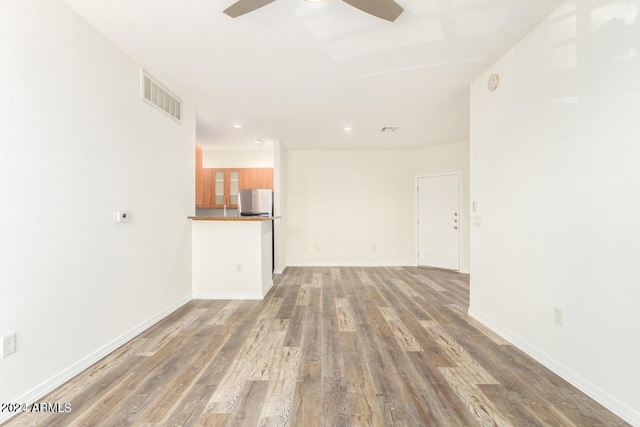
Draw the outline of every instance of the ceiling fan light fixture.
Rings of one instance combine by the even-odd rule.
[[[394,22],[404,10],[395,0],[342,0],[350,5],[366,13],[391,22]],[[256,10],[269,4],[276,0],[238,0],[222,12],[233,18],[235,18]],[[313,3],[319,3],[325,0],[304,0]]]

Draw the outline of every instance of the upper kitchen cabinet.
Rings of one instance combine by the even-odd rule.
[[[274,189],[274,169],[270,167],[225,167],[251,163],[237,155],[225,154],[226,158],[222,154],[217,152],[214,160],[210,152],[203,151],[202,146],[196,145],[196,174],[195,178],[196,198],[196,207],[206,209],[226,207],[232,209],[237,209],[239,189]],[[263,158],[261,164],[265,163]],[[246,156],[246,153],[241,153]]]
[[[208,175],[208,179],[205,185],[205,190],[209,197],[205,193],[205,200],[206,208],[222,208],[225,206],[228,208],[237,208],[240,177],[240,169],[218,168],[216,169],[205,169],[205,176]]]
[[[211,208],[214,206],[215,198],[214,188],[215,188],[215,169],[204,168],[202,173],[203,175],[202,194],[202,204],[196,207],[200,208]]]
[[[240,189],[274,189],[274,177],[273,168],[242,168],[240,171]]]

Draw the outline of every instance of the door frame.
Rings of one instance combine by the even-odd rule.
[[[419,175],[415,177],[414,189],[415,219],[414,224],[415,228],[414,232],[415,260],[415,266],[420,267],[419,260],[419,212],[419,180],[423,178],[431,178],[455,175],[458,177],[458,210],[459,214],[458,245],[458,270],[446,270],[451,271],[461,272],[461,238],[463,222],[462,221],[462,179],[461,181],[462,173],[459,171],[455,172],[444,173],[425,175]]]

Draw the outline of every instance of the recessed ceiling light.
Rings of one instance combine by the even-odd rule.
[[[325,1],[323,0],[305,0],[306,2],[315,3],[319,3]]]
[[[346,127],[345,126],[344,131],[348,132],[352,130],[352,128],[350,127]]]
[[[260,140],[255,140],[254,143],[258,145],[262,144],[262,141]]]
[[[235,124],[232,126],[236,129],[241,129],[242,127],[242,125],[240,124]]]

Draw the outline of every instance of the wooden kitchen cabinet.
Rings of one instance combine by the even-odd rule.
[[[202,182],[203,180],[202,189],[202,201],[201,205],[196,207],[203,208],[213,208],[214,202],[214,192],[215,178],[214,169],[204,168],[202,173],[203,175]]]
[[[273,190],[273,168],[202,168],[202,152],[200,148],[200,155],[197,148],[196,155],[196,207],[201,208],[222,208],[226,205],[227,208],[238,208],[238,194],[240,189],[269,189]]]
[[[203,208],[222,208],[226,205],[227,208],[237,208],[238,202],[238,197],[240,178],[240,170],[228,168],[204,168],[204,203]]]
[[[273,168],[244,168],[240,170],[240,189],[269,189],[273,190],[274,186],[274,177]]]

